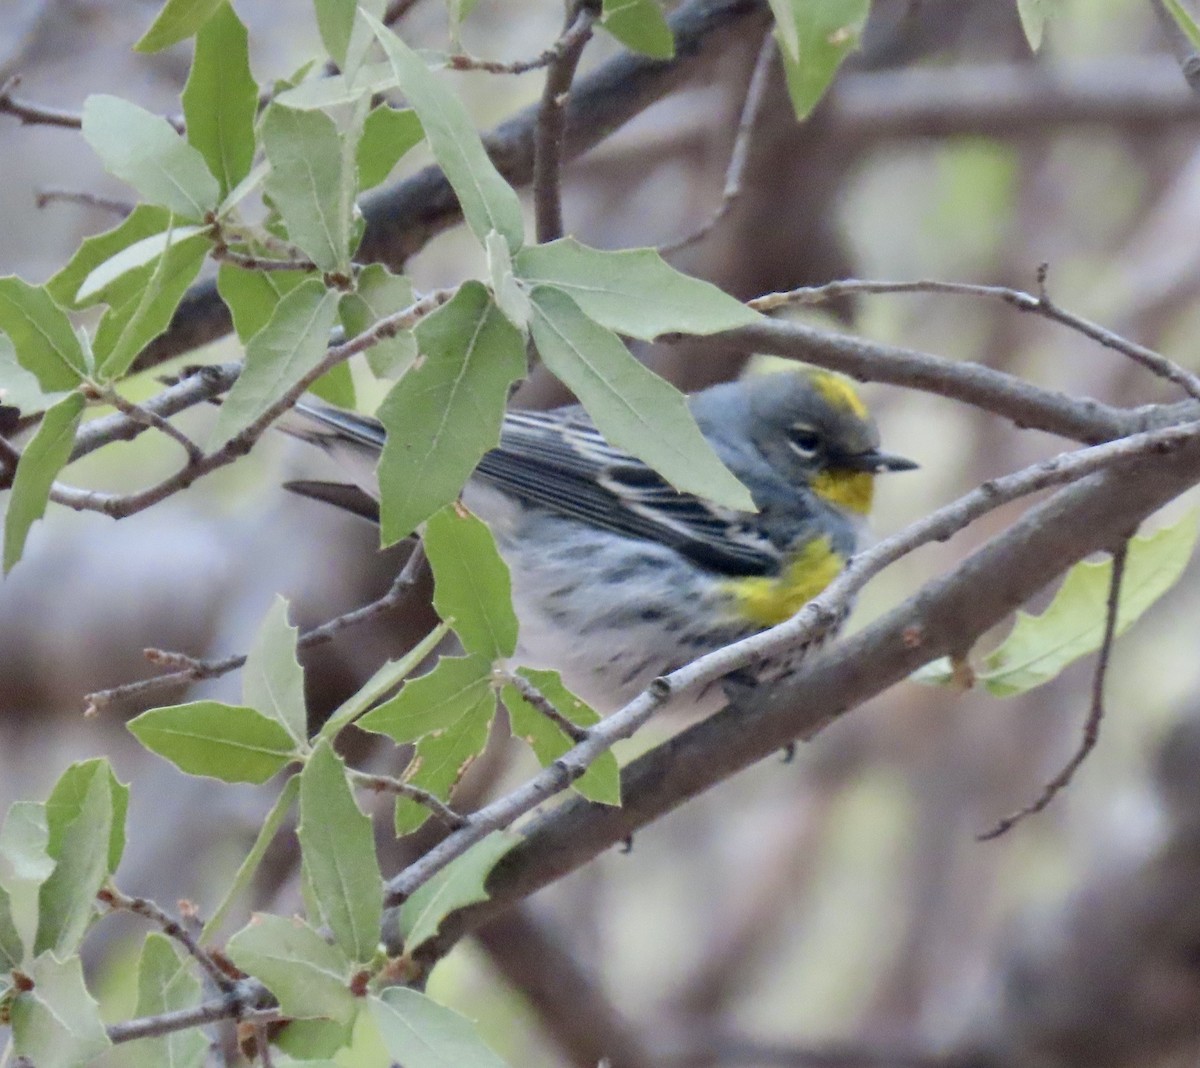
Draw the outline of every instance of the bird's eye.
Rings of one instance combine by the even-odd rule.
[[[789,443],[793,450],[803,457],[808,458],[813,456],[819,451],[821,444],[821,437],[811,428],[804,425],[797,425],[790,428],[787,433]]]

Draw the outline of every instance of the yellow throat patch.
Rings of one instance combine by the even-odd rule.
[[[726,586],[734,598],[736,615],[762,626],[771,626],[781,623],[792,616],[827,587],[842,570],[846,559],[834,551],[829,536],[820,536],[804,544],[778,576],[759,576],[732,580]]]
[[[828,469],[815,475],[810,482],[811,487],[818,496],[832,505],[864,515],[869,514],[873,501],[874,477],[873,473],[843,469]]]

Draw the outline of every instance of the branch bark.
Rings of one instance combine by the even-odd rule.
[[[622,776],[623,807],[610,808],[573,798],[529,824],[525,840],[499,862],[488,881],[489,900],[452,913],[420,954],[427,961],[439,960],[461,936],[544,886],[566,875],[678,805],[778,750],[797,737],[809,738],[841,715],[907,678],[915,669],[941,655],[964,653],[975,640],[1071,565],[1122,538],[1141,521],[1200,480],[1200,442],[1193,441],[1170,455],[1147,454],[1113,466],[1055,494],[978,550],[951,573],[933,581],[869,627],[814,654],[786,684],[692,726],[629,765]]]

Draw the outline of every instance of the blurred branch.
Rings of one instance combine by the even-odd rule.
[[[1020,311],[1036,314],[1061,324],[1106,347],[1125,355],[1154,374],[1171,382],[1195,399],[1200,399],[1200,377],[1153,350],[1127,339],[1089,320],[1064,310],[1051,302],[1045,290],[1046,266],[1042,265],[1037,273],[1041,292],[1036,296],[1010,287],[923,280],[905,282],[858,280],[837,281],[820,286],[799,288],[785,293],[772,294],[749,301],[750,306],[761,312],[767,313],[792,304],[808,305],[839,300],[854,294],[903,294],[922,293],[967,296],[998,299]]]
[[[586,0],[573,0],[568,9],[568,20],[563,35],[571,41],[548,65],[534,136],[533,175],[532,179],[536,237],[539,244],[559,239],[563,233],[561,194],[561,169],[567,105],[576,70],[597,18],[596,6]]]
[[[0,114],[8,114],[18,119],[22,125],[41,125],[80,130],[82,123],[80,114],[30,103],[19,100],[12,94],[21,82],[20,76],[12,75],[0,87]]]
[[[520,905],[502,914],[478,930],[475,937],[495,969],[530,1004],[546,1032],[576,1068],[593,1068],[602,1061],[614,1068],[648,1068],[659,1063],[600,987],[591,969],[569,951],[546,918],[536,915],[528,905]]]
[[[908,67],[898,71],[848,72],[832,87],[824,117],[842,145],[847,138],[864,147],[876,148],[882,139],[956,136],[1027,137],[1076,126],[1121,127],[1141,133],[1165,126],[1200,121],[1200,101],[1180,88],[1178,68],[1166,58],[1128,55],[1098,61],[1035,66],[1028,63],[977,65],[958,67]]]
[[[1164,0],[1150,0],[1151,6],[1166,35],[1171,48],[1176,57],[1185,81],[1193,93],[1200,94],[1200,56],[1197,52],[1196,44],[1168,8]]]
[[[940,1052],[932,1048],[900,1040],[889,1042],[847,1041],[819,1046],[766,1042],[748,1037],[722,1035],[706,1039],[701,1049],[704,1063],[714,1066],[731,1066],[746,1065],[755,1068],[992,1068],[990,1063],[971,1053]]]
[[[765,98],[771,66],[776,54],[776,46],[773,32],[768,32],[764,37],[750,78],[727,170],[721,202],[707,220],[689,234],[675,241],[658,246],[658,251],[664,255],[682,250],[707,236],[728,213],[742,192],[742,183],[751,141]]]
[[[1104,687],[1116,632],[1120,593],[1129,543],[1125,541],[1112,553],[1111,574],[1102,641],[1098,654],[1093,679],[1090,707],[1079,745],[1070,759],[1057,775],[1047,783],[1039,797],[1032,803],[1003,818],[990,830],[978,836],[979,841],[993,840],[1005,834],[1025,818],[1043,811],[1061,791],[1069,785],[1077,771],[1097,744],[1104,715]]]

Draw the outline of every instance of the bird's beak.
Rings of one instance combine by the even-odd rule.
[[[871,450],[842,458],[839,465],[855,470],[866,471],[876,474],[917,469],[919,465],[915,462],[899,455],[888,453],[878,450]]]

